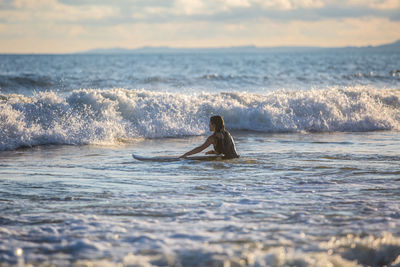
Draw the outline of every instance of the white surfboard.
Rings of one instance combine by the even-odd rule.
[[[214,156],[194,156],[183,158],[176,157],[172,156],[163,156],[149,157],[141,156],[136,154],[132,154],[132,157],[137,160],[142,161],[162,162],[171,162],[185,160],[191,160],[210,161],[220,159],[221,157],[213,155]]]

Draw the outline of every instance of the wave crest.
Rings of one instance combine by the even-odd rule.
[[[116,89],[109,90],[89,89],[76,90],[65,96],[52,92],[41,92],[31,97],[12,94],[0,95],[0,150],[11,150],[19,147],[49,144],[90,144],[115,142],[117,140],[141,137],[154,138],[204,134],[207,130],[210,115],[219,114],[225,118],[227,128],[267,132],[298,132],[302,131],[319,132],[346,131],[354,132],[384,130],[400,130],[400,91],[359,87],[351,88],[332,88],[324,90],[292,91],[278,91],[262,94],[258,94],[243,92],[186,94],[138,90]]]

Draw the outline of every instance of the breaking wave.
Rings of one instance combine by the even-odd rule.
[[[14,94],[0,94],[0,150],[11,150],[21,147],[51,144],[84,144],[111,143],[121,140],[140,137],[151,138],[173,137],[204,134],[207,130],[209,116],[219,114],[224,117],[228,129],[258,131],[270,133],[283,132],[327,132],[342,131],[357,132],[400,129],[400,90],[378,89],[367,87],[351,87],[349,88],[333,88],[321,90],[287,91],[283,90],[262,94],[242,92],[222,93],[208,93],[190,94],[121,89],[102,90],[98,89],[83,89],[73,91],[67,96],[51,91],[38,93],[31,97]]]

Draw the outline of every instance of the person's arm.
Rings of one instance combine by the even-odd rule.
[[[211,136],[207,138],[207,139],[202,145],[197,147],[193,149],[188,152],[187,152],[181,156],[180,157],[180,158],[184,158],[191,155],[198,153],[202,151],[208,147],[212,144],[214,143],[214,138],[215,137]]]

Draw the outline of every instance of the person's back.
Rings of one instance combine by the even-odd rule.
[[[216,140],[216,145],[214,145],[214,150],[219,154],[223,154],[225,159],[227,159],[238,158],[239,156],[236,151],[235,143],[234,142],[232,137],[228,131],[224,129],[222,131],[214,134],[214,136]]]
[[[226,131],[223,118],[218,115],[211,117],[209,125],[210,131],[214,131],[214,134],[208,137],[206,141],[201,145],[187,152],[180,157],[183,158],[201,152],[212,144],[214,146],[214,150],[206,152],[206,154],[213,154],[222,155],[223,159],[227,159],[238,158],[239,156],[236,151],[235,143],[232,137],[228,131]]]

